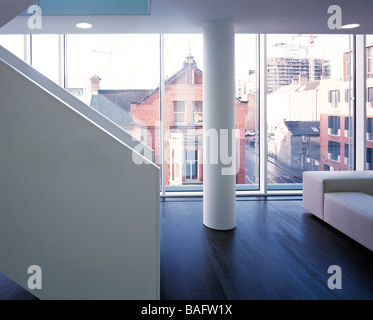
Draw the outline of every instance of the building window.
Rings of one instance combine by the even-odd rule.
[[[338,161],[339,163],[340,159],[340,143],[333,141],[328,141],[328,158],[329,160]]]
[[[302,155],[304,156],[308,156],[309,154],[309,149],[307,148],[302,148]]]
[[[373,149],[371,148],[367,148],[367,157],[366,170],[373,170]]]
[[[373,140],[373,118],[367,118],[367,135],[366,139],[369,140]]]
[[[78,97],[80,97],[84,96],[84,88],[67,88],[66,90],[70,92],[72,94]]]
[[[175,149],[172,149],[172,157],[171,174],[171,180],[176,181],[178,181],[180,178],[180,163],[176,153]]]
[[[345,102],[348,103],[353,99],[354,94],[353,89],[346,89],[345,92]]]
[[[367,98],[368,103],[368,107],[373,108],[373,87],[368,87]]]
[[[350,81],[351,79],[351,74],[350,70],[351,62],[351,52],[348,52],[346,55],[346,65],[347,73],[346,71],[347,75],[347,81]]]
[[[372,51],[373,47],[368,47],[366,51],[367,67],[367,78],[373,78],[373,68],[372,63],[373,65],[372,55]]]
[[[340,91],[338,90],[331,90],[333,91],[329,91],[328,100],[329,104],[330,103],[332,108],[338,108],[338,104],[340,101]]]
[[[345,133],[345,137],[349,137],[350,135],[350,123],[352,119],[350,118],[352,117],[345,117],[344,121],[345,123],[344,131]]]
[[[185,124],[185,101],[174,101],[173,104],[173,123],[176,124]]]
[[[309,141],[309,136],[305,135],[302,135],[301,137],[302,143],[308,143]]]
[[[331,135],[340,135],[340,117],[336,116],[328,116],[328,134]]]
[[[198,176],[198,151],[196,150],[185,150],[185,179],[186,181],[191,180],[197,180]]]
[[[193,124],[202,124],[203,122],[203,105],[202,101],[193,101]]]
[[[349,144],[345,144],[344,147],[344,152],[345,164],[349,165],[347,164],[349,164],[350,152],[350,146]]]

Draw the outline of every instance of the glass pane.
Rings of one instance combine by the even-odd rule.
[[[4,47],[6,49],[11,52],[19,58],[28,63],[30,63],[30,36],[28,35],[19,34],[16,34],[12,35],[0,35],[0,45]]]
[[[176,113],[175,111],[174,116],[174,124],[183,124],[185,121],[185,113]]]
[[[194,112],[202,112],[202,110],[203,102],[201,101],[194,101],[193,104],[193,108]]]
[[[268,35],[267,54],[267,75],[268,93],[267,97],[268,153],[268,189],[301,189],[303,171],[334,170],[350,170],[354,169],[352,150],[353,140],[354,109],[353,96],[353,83],[349,80],[353,79],[351,60],[353,52],[349,35]]]
[[[366,39],[367,71],[367,78],[366,80],[367,92],[366,115],[367,119],[366,128],[366,159],[365,170],[373,170],[373,64],[373,35],[366,35]]]
[[[145,34],[117,34],[113,35],[107,34],[102,35],[98,34],[92,35],[75,34],[67,36],[67,88],[70,92],[74,93],[83,101],[128,132],[145,143],[154,150],[155,162],[160,167],[160,129],[159,125],[160,121],[159,95],[160,61],[159,35]]]
[[[174,101],[173,106],[174,104],[174,112],[183,112],[184,114],[185,110],[185,102],[183,101]]]
[[[196,124],[196,101],[203,102],[203,68],[202,35],[198,34],[194,35],[182,34],[168,34],[164,36],[164,45],[165,95],[164,99],[165,127],[165,177],[166,191],[201,191],[203,180],[203,131],[202,122]]]
[[[259,187],[259,91],[258,78],[257,35],[251,34],[237,34],[235,40],[236,90],[236,118],[237,138],[236,142],[237,148],[237,158],[238,172],[236,180],[237,186],[237,190],[257,190]]]
[[[185,180],[194,180],[198,178],[198,151],[193,149],[187,149],[185,152]]]
[[[193,104],[193,123],[196,124],[202,124],[203,122],[203,102],[201,101],[194,101]]]
[[[64,78],[63,45],[63,36],[54,34],[42,35],[32,35],[32,66],[40,72],[49,78],[53,81],[62,86],[64,85]]]

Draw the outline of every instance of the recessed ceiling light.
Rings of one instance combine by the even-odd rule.
[[[88,29],[92,28],[92,24],[84,22],[80,22],[82,23],[77,23],[76,26],[78,28],[84,29]]]
[[[360,25],[356,23],[352,24],[348,24],[341,27],[343,29],[350,29],[359,27]]]

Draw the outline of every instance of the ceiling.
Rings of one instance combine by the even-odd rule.
[[[235,22],[237,33],[309,33],[313,34],[322,33],[373,33],[373,0],[333,0],[329,1],[323,0],[151,0],[151,15],[145,15],[69,15],[42,15],[42,30],[29,30],[27,22],[30,16],[18,16],[0,28],[0,33],[201,33],[203,24],[209,21],[218,20],[229,20]],[[359,23],[360,27],[356,29],[345,30],[341,29],[329,29],[327,24],[330,16],[327,11],[330,5],[339,5],[342,10],[342,24]],[[9,12],[15,12],[14,7],[21,2],[27,2],[27,0],[0,0],[0,12],[2,16]],[[81,21],[93,23],[93,28],[89,30],[80,30],[75,27],[76,23]]]

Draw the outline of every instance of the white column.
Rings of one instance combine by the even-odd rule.
[[[204,135],[203,200],[203,224],[210,228],[220,230],[230,230],[236,226],[236,205],[235,201],[236,175],[236,156],[235,141],[231,138],[235,128],[235,32],[233,23],[226,21],[214,21],[205,24],[203,28],[204,48],[204,73],[203,77],[204,93]]]
[[[365,35],[356,35],[356,73],[355,71],[356,79],[356,86],[355,90],[356,94],[356,135],[355,139],[356,143],[356,171],[365,170],[366,158],[366,89],[366,44]]]

